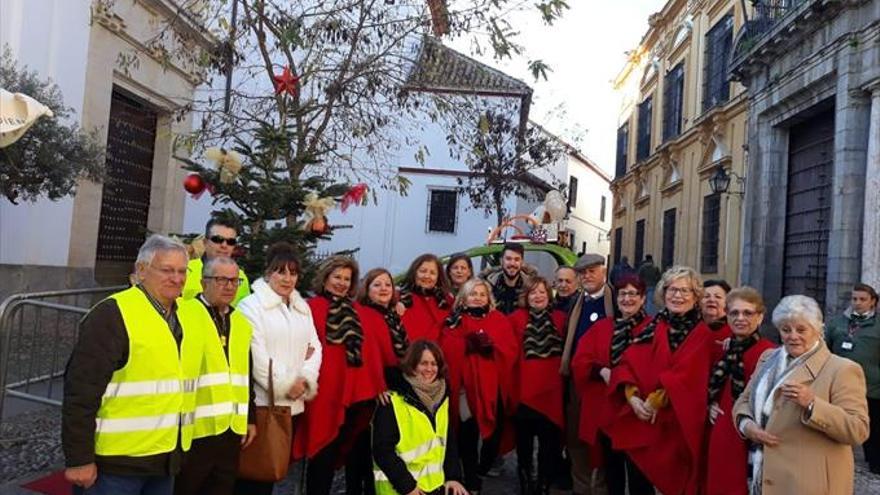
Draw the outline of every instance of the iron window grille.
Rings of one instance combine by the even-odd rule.
[[[578,180],[575,176],[571,176],[569,181],[568,196],[568,206],[571,208],[576,208],[577,203],[578,185]]]
[[[663,127],[663,141],[665,142],[679,135],[681,131],[684,93],[684,64],[680,63],[667,73],[664,83],[664,104]]]
[[[601,196],[600,215],[600,222],[604,222],[606,217],[606,213],[607,199],[605,195]]]
[[[703,208],[701,250],[701,272],[706,273],[717,273],[718,269],[720,229],[720,216],[721,194],[715,193],[704,197]]]
[[[635,243],[634,262],[636,267],[640,263],[644,256],[645,228],[645,220],[641,219],[636,222],[635,231]]]
[[[614,260],[613,264],[615,265],[620,262],[622,254],[622,241],[623,231],[622,227],[619,227],[614,230]]]
[[[713,107],[729,100],[728,62],[733,42],[733,18],[731,14],[727,14],[706,33],[706,43],[704,53],[704,68],[702,108],[704,112]]]
[[[638,106],[638,132],[636,160],[639,161],[648,157],[651,152],[651,133],[652,111],[652,99],[650,96]]]
[[[456,222],[457,218],[457,203],[458,193],[456,190],[444,189],[430,189],[429,194],[428,223],[428,232],[455,233]]]
[[[663,221],[663,233],[662,256],[663,271],[674,265],[674,258],[676,219],[677,210],[673,208],[664,212]]]
[[[617,145],[616,168],[616,172],[615,177],[618,178],[622,177],[626,174],[627,168],[627,152],[629,143],[628,128],[628,122],[619,128],[617,132]]]

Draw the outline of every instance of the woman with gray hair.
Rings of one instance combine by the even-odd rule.
[[[749,487],[752,494],[794,493],[823,495],[852,494],[854,467],[852,446],[862,443],[868,437],[868,420],[864,372],[857,363],[830,353],[823,339],[823,324],[822,313],[816,301],[806,296],[794,295],[783,298],[773,312],[772,321],[779,331],[783,343],[782,347],[764,352],[746,389],[734,405],[733,416],[737,428],[743,436],[752,442],[749,455]]]
[[[703,284],[697,272],[689,267],[675,266],[663,274],[655,295],[664,307],[631,342],[622,357],[619,365],[612,369],[609,389],[623,391],[629,404],[607,430],[614,449],[624,451],[656,488],[666,494],[696,493],[700,484],[699,468],[704,451],[703,441],[707,411],[707,394],[698,392],[707,390],[717,337],[702,320],[699,302],[703,294]]]

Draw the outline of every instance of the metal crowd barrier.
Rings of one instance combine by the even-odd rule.
[[[61,388],[57,381],[63,376],[66,364],[78,336],[79,321],[95,303],[107,295],[126,288],[126,286],[117,286],[15,294],[9,297],[0,305],[0,418],[3,417],[4,402],[7,396],[23,400],[56,406],[61,406]]]

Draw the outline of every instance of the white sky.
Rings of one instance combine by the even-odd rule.
[[[626,59],[624,52],[635,48],[647,30],[649,15],[662,9],[667,0],[568,0],[569,7],[562,19],[550,27],[543,25],[537,10],[531,9],[510,20],[521,32],[519,43],[525,46],[526,54],[521,58],[501,63],[488,57],[475,57],[484,62],[526,82],[534,88],[534,95],[531,118],[551,131],[563,136],[613,176],[617,125],[621,96],[613,90],[611,82],[622,68]],[[547,81],[535,82],[527,68],[528,59],[543,59],[552,69]],[[465,53],[469,52],[467,42],[457,41],[450,44]]]

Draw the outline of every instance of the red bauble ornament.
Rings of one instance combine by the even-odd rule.
[[[326,217],[322,217],[313,219],[309,222],[308,227],[311,232],[316,235],[321,235],[326,234],[329,230],[329,226]]]
[[[200,195],[207,189],[207,184],[201,176],[197,173],[193,173],[186,177],[183,183],[185,190],[189,193],[193,195]]]

